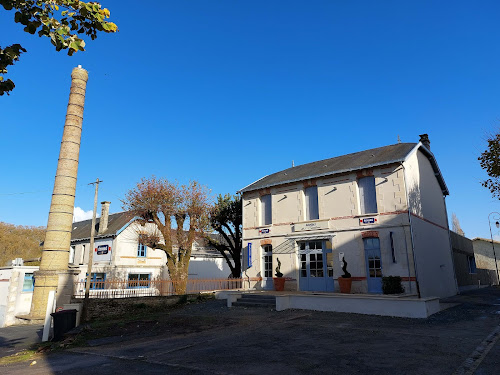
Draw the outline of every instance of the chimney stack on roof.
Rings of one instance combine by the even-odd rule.
[[[108,227],[109,207],[109,206],[111,202],[107,201],[103,201],[102,203],[101,201],[101,218],[100,218],[98,234],[99,235],[103,234],[107,229]]]
[[[430,142],[428,134],[421,134],[420,137],[420,141],[430,152]]]

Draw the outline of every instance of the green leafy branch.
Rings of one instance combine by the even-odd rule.
[[[14,21],[25,26],[24,31],[31,34],[37,33],[40,37],[44,36],[49,37],[56,50],[68,50],[68,55],[73,55],[76,51],[85,51],[85,42],[79,35],[88,35],[93,41],[97,36],[98,32],[113,33],[118,31],[117,25],[106,20],[111,16],[109,10],[103,7],[98,3],[73,0],[0,0],[0,4],[7,11],[15,10]],[[3,49],[0,45],[0,74],[7,74],[7,67],[19,59],[20,54],[27,51],[17,43]],[[9,93],[15,86],[11,80],[4,81],[4,77],[0,75],[0,94]]]
[[[487,149],[482,153],[478,159],[480,163],[481,168],[485,170],[487,174],[490,178],[482,182],[483,186],[490,190],[491,194],[495,197],[500,198],[500,133],[489,136],[487,140],[488,144]]]

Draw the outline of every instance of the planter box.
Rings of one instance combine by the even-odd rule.
[[[341,294],[342,293],[346,293],[348,294],[351,292],[352,278],[347,278],[339,277],[338,280],[339,285]]]
[[[283,291],[286,279],[283,277],[274,277],[273,279],[274,287],[275,291]]]

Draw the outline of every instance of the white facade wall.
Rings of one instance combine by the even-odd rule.
[[[417,274],[420,290],[422,297],[432,297],[430,296],[443,297],[452,296],[458,293],[455,277],[454,267],[452,259],[448,234],[446,230],[424,221],[418,218],[412,217],[412,224],[414,235],[414,242],[417,266]]]
[[[29,314],[33,291],[23,291],[24,278],[26,273],[32,273],[38,270],[38,267],[22,266],[14,266],[10,267],[0,268],[0,327],[8,326],[21,323],[15,316]]]
[[[189,266],[188,273],[190,279],[223,279],[227,278],[231,275],[231,271],[227,263],[223,258],[219,258],[199,257],[191,257]]]
[[[422,297],[445,297],[457,294],[458,290],[456,281],[446,212],[445,199],[429,159],[421,151],[417,151],[408,158],[404,165],[410,211],[412,216],[413,241],[417,266],[417,276]]]
[[[440,186],[434,174],[434,171],[429,160],[421,151],[417,151],[410,156],[404,163],[405,169],[405,178],[408,195],[409,205],[411,212],[415,215],[425,219],[441,226],[447,228],[448,224],[444,197]]]
[[[367,273],[362,234],[363,232],[376,231],[380,241],[383,275],[398,275],[404,278],[403,284],[407,293],[416,293],[416,288],[409,225],[404,187],[404,175],[402,167],[395,164],[362,172],[374,175],[375,179],[378,212],[371,215],[361,215],[357,181],[364,174],[351,173],[295,183],[243,194],[242,202],[243,206],[244,248],[248,250],[248,244],[252,243],[252,266],[244,271],[244,276],[259,278],[263,276],[263,246],[270,243],[273,247],[273,275],[278,257],[281,262],[281,272],[287,277],[294,279],[286,282],[285,286],[287,290],[300,290],[298,249],[296,240],[292,240],[293,245],[284,254],[279,251],[291,238],[319,237],[323,238],[328,249],[331,249],[333,264],[333,276],[335,280],[342,275],[340,256],[342,252],[348,264],[348,270],[354,278],[352,292],[367,293],[366,277]],[[316,184],[318,188],[319,220],[305,221],[305,187]],[[260,195],[272,194],[272,225],[260,225]],[[367,217],[377,218],[377,222],[371,225],[360,225],[360,219]],[[301,225],[314,222],[318,230],[302,230]],[[393,262],[390,237],[392,231],[396,262]],[[261,282],[256,282],[254,286],[259,289],[263,286]],[[336,280],[333,289],[339,291]]]

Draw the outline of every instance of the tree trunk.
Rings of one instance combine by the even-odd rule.
[[[176,295],[182,295],[186,294],[188,278],[188,270],[189,262],[183,262],[179,261],[176,265],[171,264],[167,264],[169,271],[170,278],[172,282],[173,294]]]

